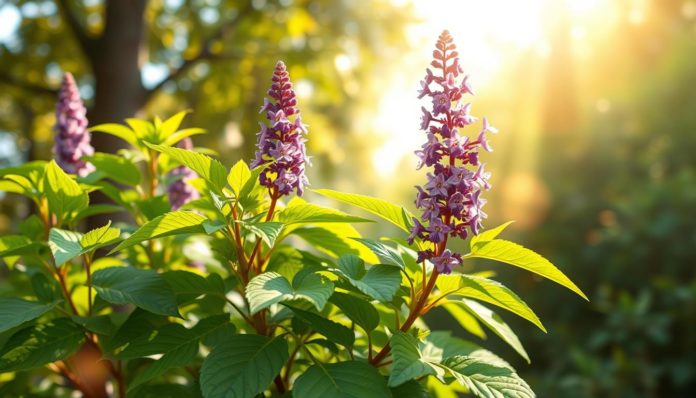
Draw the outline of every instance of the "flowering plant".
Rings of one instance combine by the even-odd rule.
[[[481,396],[532,397],[533,392],[508,363],[475,343],[451,336],[449,331],[429,331],[421,317],[435,307],[444,307],[465,330],[483,338],[483,324],[529,361],[523,346],[507,324],[488,305],[511,312],[544,329],[537,315],[511,290],[490,278],[490,272],[463,273],[461,263],[475,259],[497,260],[535,273],[585,296],[561,271],[535,252],[498,237],[509,223],[484,231],[483,191],[491,188],[478,149],[491,150],[485,134],[495,131],[484,117],[475,139],[460,133],[477,122],[464,98],[473,93],[462,70],[452,37],[445,31],[439,39],[419,95],[431,99],[430,109],[422,108],[426,143],[416,152],[422,167],[428,167],[427,181],[416,189],[417,217],[405,208],[373,197],[317,188],[311,192],[352,206],[400,228],[401,236],[379,240],[364,238],[352,224],[375,221],[317,205],[301,198],[308,183],[305,172],[308,161],[304,144],[307,133],[285,64],[278,62],[261,112],[267,118],[258,135],[258,150],[251,166],[240,160],[230,169],[192,145],[191,137],[204,132],[197,128],[180,129],[186,111],[165,120],[127,119],[126,124],[105,124],[86,129],[87,122],[73,78],[67,74],[58,107],[56,161],[31,163],[0,171],[0,189],[29,197],[38,211],[20,225],[21,234],[0,237],[0,255],[9,267],[11,281],[31,286],[31,292],[0,299],[0,396],[24,395],[27,375],[47,382],[35,383],[31,393],[69,397],[75,389],[87,397],[125,396],[282,397],[412,397],[439,396],[449,389]],[[113,134],[132,146],[117,155],[93,152],[89,144],[89,132]],[[84,233],[77,232],[86,217],[125,211],[133,222],[110,223]],[[450,238],[469,239],[469,251],[463,254],[447,247]],[[99,191],[114,203],[89,205],[89,193]],[[297,238],[309,244],[297,246]]]

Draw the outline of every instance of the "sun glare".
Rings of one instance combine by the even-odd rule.
[[[385,176],[393,173],[401,161],[421,145],[424,138],[417,131],[421,106],[426,105],[416,98],[418,84],[428,64],[434,42],[443,29],[448,29],[455,38],[465,73],[470,75],[473,88],[488,89],[503,66],[520,56],[532,52],[541,58],[549,54],[549,25],[554,20],[548,16],[564,6],[571,23],[600,15],[606,0],[566,0],[562,2],[543,0],[516,1],[512,0],[489,0],[484,2],[433,0],[411,0],[416,13],[423,21],[408,30],[406,39],[412,44],[412,53],[406,54],[405,58],[388,82],[374,127],[383,137],[383,146],[375,151],[372,161],[378,173]],[[584,30],[578,28],[573,33],[574,37],[584,38]],[[472,114],[479,115],[475,101]],[[396,4],[404,4],[406,0],[391,0]],[[412,156],[412,162],[416,164],[416,159]]]

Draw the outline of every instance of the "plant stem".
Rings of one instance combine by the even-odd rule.
[[[266,222],[270,221],[273,217],[277,202],[280,196],[278,193],[278,190],[275,186],[270,192],[271,202],[265,220]],[[254,268],[254,260],[257,254],[260,250],[262,240],[258,239],[251,254],[249,258],[249,268]],[[256,272],[259,274],[262,272],[263,262],[259,261]]]
[[[92,316],[92,277],[91,272],[92,258],[92,254],[86,254],[82,257],[84,257],[84,261],[85,269],[87,276],[88,300],[88,316]]]
[[[59,269],[55,268],[55,274],[59,282],[62,291],[71,309],[75,315],[78,315],[78,312],[70,293],[67,287],[67,283],[65,277],[65,273],[66,267]]]
[[[149,196],[154,197],[156,193],[157,185],[158,187],[157,172],[157,162],[158,154],[155,150],[150,150],[149,153],[150,157],[149,166],[149,178],[150,176],[149,185]]]
[[[408,331],[418,317],[422,315],[422,311],[428,299],[429,295],[435,286],[436,281],[439,274],[436,268],[433,270],[427,284],[423,289],[419,298],[415,306],[412,311],[410,311],[409,316],[399,329],[402,333]],[[378,354],[369,361],[372,365],[377,367],[384,358],[390,353],[391,349],[390,345],[386,344]]]

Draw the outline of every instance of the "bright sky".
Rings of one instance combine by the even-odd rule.
[[[546,32],[558,7],[563,7],[570,14],[574,38],[582,40],[587,30],[595,28],[600,21],[616,14],[616,7],[609,0],[488,0],[484,1],[462,0],[391,0],[396,4],[411,3],[423,22],[412,27],[407,33],[407,40],[413,44],[414,54],[408,54],[395,72],[382,100],[375,126],[375,130],[381,133],[386,142],[374,155],[373,162],[376,170],[382,175],[391,175],[404,156],[413,156],[414,165],[416,160],[412,153],[424,142],[424,136],[418,130],[421,106],[429,106],[426,100],[417,100],[416,95],[419,84],[429,63],[435,41],[443,29],[448,29],[453,36],[461,57],[461,63],[475,91],[485,90],[493,81],[502,66],[516,57],[531,51],[541,57],[548,56],[549,42]],[[476,107],[476,101],[474,96],[472,114],[479,116],[486,111]],[[643,9],[647,0],[633,0],[637,9]]]

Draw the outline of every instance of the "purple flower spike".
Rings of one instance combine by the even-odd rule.
[[[86,116],[86,109],[80,97],[78,88],[72,74],[68,72],[64,74],[62,85],[59,92],[59,97],[56,110],[55,141],[53,150],[57,163],[65,172],[83,177],[96,169],[93,165],[83,160],[83,156],[90,156],[94,154],[94,149],[90,143],[91,137],[87,129],[88,122]]]
[[[432,105],[431,109],[422,108],[421,129],[426,132],[427,141],[416,153],[420,160],[419,168],[425,166],[430,167],[427,183],[417,187],[416,207],[421,211],[420,220],[414,220],[414,226],[409,237],[409,243],[418,238],[434,243],[434,250],[419,251],[419,260],[430,260],[439,273],[450,273],[452,268],[461,264],[462,256],[445,248],[448,236],[464,238],[478,234],[482,227],[482,221],[487,215],[481,210],[486,201],[481,196],[481,191],[490,189],[489,179],[490,175],[479,162],[479,150],[492,151],[485,134],[497,132],[484,116],[478,135],[471,138],[460,134],[459,130],[479,120],[470,114],[471,105],[462,98],[473,93],[468,77],[463,75],[455,45],[448,31],[444,31],[438,39],[431,64],[432,68],[427,69],[418,94],[419,98],[428,97]]]
[[[169,185],[167,192],[172,210],[177,210],[187,203],[200,197],[199,192],[187,182],[198,177],[198,175],[192,170],[183,165],[175,168],[168,174],[177,180]],[[191,139],[187,137],[180,141],[176,146],[182,149],[193,150],[193,145]]]
[[[297,103],[295,94],[284,63],[280,60],[276,65],[268,95],[270,99],[264,99],[264,104],[261,109],[261,113],[265,113],[269,125],[261,124],[261,130],[258,134],[256,157],[250,167],[266,166],[259,176],[260,184],[276,191],[278,195],[287,195],[294,191],[301,196],[308,181],[305,175],[305,165],[308,161],[303,136],[307,134],[307,127],[301,122],[300,112],[296,107]]]

